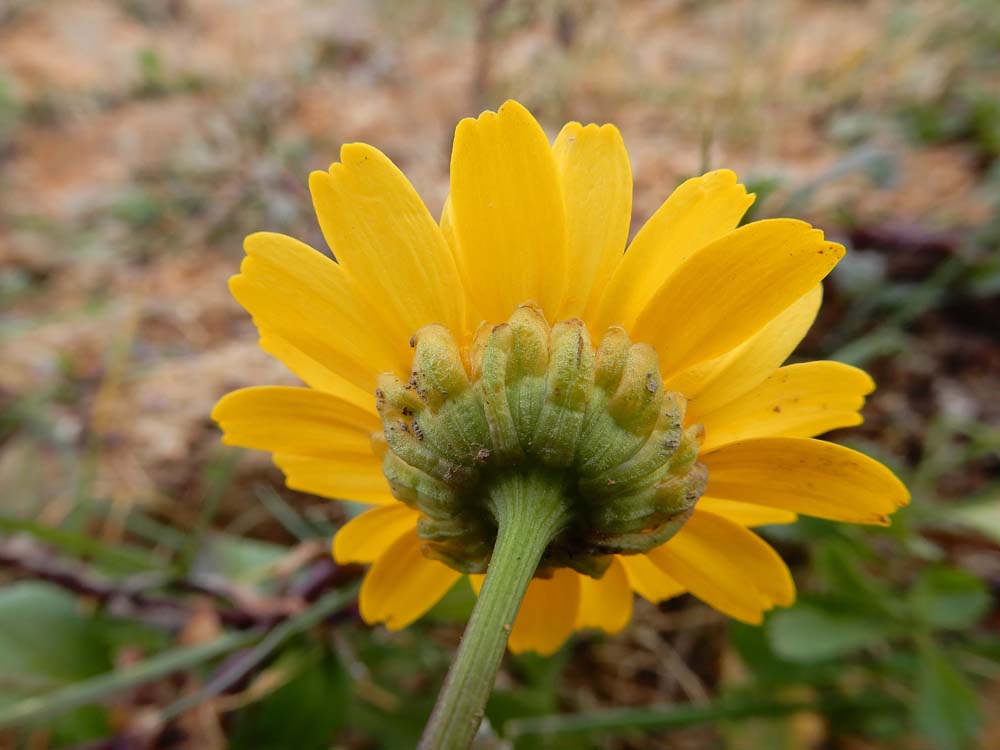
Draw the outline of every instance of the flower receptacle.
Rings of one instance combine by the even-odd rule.
[[[592,577],[601,577],[612,554],[639,554],[663,543],[683,525],[704,489],[708,472],[697,460],[703,430],[699,425],[684,425],[685,398],[664,389],[655,351],[647,345],[632,343],[622,328],[611,327],[595,350],[585,324],[574,318],[550,326],[538,308],[526,303],[500,325],[482,325],[465,350],[444,326],[428,325],[411,337],[414,354],[410,378],[381,375],[376,396],[387,448],[382,467],[395,497],[422,512],[418,528],[426,554],[466,573],[485,572],[497,536],[499,489],[512,477],[528,478],[563,499],[568,521],[544,551],[537,576],[557,567],[570,567]]]

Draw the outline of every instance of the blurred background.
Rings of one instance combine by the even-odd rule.
[[[464,582],[419,625],[397,634],[362,625],[353,602],[360,569],[332,564],[327,540],[355,509],[286,490],[266,455],[224,448],[207,414],[220,394],[244,385],[296,381],[258,349],[251,321],[226,292],[247,232],[284,231],[324,248],[305,187],[309,170],[326,168],[344,141],[376,144],[405,171],[437,215],[444,199],[452,133],[457,120],[514,96],[533,110],[552,137],[567,119],[617,123],[630,150],[635,178],[635,230],[682,179],[722,165],[735,169],[758,196],[752,218],[790,214],[816,223],[853,250],[828,280],[822,316],[795,358],[831,358],[869,368],[878,383],[863,426],[832,437],[887,462],[906,480],[915,498],[887,530],[810,521],[764,531],[793,567],[801,599],[757,628],[741,627],[686,596],[655,607],[639,601],[633,623],[619,636],[579,635],[554,658],[508,658],[489,708],[496,746],[523,749],[984,749],[1000,747],[1000,78],[1000,6],[994,0],[542,1],[378,0],[0,0],[0,748],[409,749],[414,747],[472,601]]]

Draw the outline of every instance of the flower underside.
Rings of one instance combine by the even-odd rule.
[[[573,318],[550,326],[537,306],[524,303],[502,325],[482,325],[464,350],[445,326],[426,325],[411,340],[414,351],[411,375],[407,383],[390,374],[381,375],[376,397],[387,443],[382,468],[395,497],[421,512],[418,529],[425,554],[465,573],[482,573],[487,568],[497,535],[498,503],[504,502],[506,484],[512,481],[530,482],[544,492],[558,496],[565,510],[563,529],[549,544],[536,575],[549,576],[554,568],[567,567],[600,579],[614,555],[644,553],[664,543],[682,527],[705,488],[707,469],[696,460],[704,431],[700,425],[684,426],[685,397],[664,389],[655,349],[643,343],[632,343],[623,328],[611,327],[594,350],[585,323]]]

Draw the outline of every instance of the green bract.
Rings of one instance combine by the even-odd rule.
[[[408,383],[388,374],[380,377],[376,401],[388,445],[382,466],[395,497],[422,512],[417,529],[428,555],[466,573],[485,572],[497,534],[497,503],[505,502],[504,484],[523,480],[561,498],[568,520],[546,549],[538,573],[544,575],[555,567],[567,567],[600,578],[610,561],[609,555],[647,552],[667,540],[683,525],[704,489],[708,471],[696,460],[703,431],[699,425],[683,427],[685,398],[663,388],[656,352],[650,346],[632,343],[622,328],[610,327],[595,352],[583,321],[574,318],[549,326],[538,307],[522,304],[505,324],[482,325],[465,353],[447,329],[438,325],[425,326],[410,340],[416,351]]]

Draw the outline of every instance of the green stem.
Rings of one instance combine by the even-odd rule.
[[[420,750],[467,750],[479,728],[519,607],[544,551],[555,536],[563,530],[569,518],[568,508],[560,481],[543,472],[502,476],[490,488],[490,505],[498,524],[498,534],[484,582],[458,651],[421,740]]]

